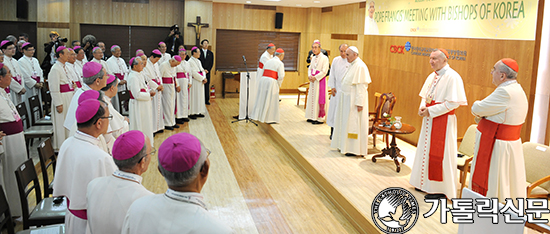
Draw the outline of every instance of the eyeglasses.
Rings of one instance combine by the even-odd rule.
[[[113,117],[111,114],[110,116],[104,117],[99,117],[99,119],[112,119]]]
[[[151,152],[147,155],[151,155],[151,156],[155,155],[157,151],[156,148],[152,147],[151,150]]]

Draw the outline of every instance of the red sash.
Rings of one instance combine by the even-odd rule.
[[[259,62],[259,68],[262,69],[264,68],[264,64],[261,62]]]
[[[162,82],[165,84],[173,84],[174,82],[173,77],[162,77]]]
[[[444,153],[445,147],[448,116],[456,114],[454,109],[444,114],[434,118],[432,118],[432,127],[430,140],[429,161],[429,166],[428,179],[434,181],[443,181],[443,167],[442,162],[444,157]],[[441,103],[437,103],[433,101],[426,106],[428,107]]]
[[[187,78],[186,73],[182,72],[177,72],[177,76],[175,77],[180,78]]]
[[[0,131],[2,131],[7,135],[11,135],[23,132],[23,124],[21,119],[17,120],[19,121],[8,122],[4,123],[0,123]]]
[[[81,82],[79,81],[77,81],[75,82],[78,88],[81,88],[82,86]]]
[[[154,79],[151,79],[158,85],[162,84],[160,82],[160,81],[157,80],[158,78]]]
[[[276,71],[271,70],[267,69],[265,70],[264,71],[262,76],[273,78],[273,79],[278,80],[278,72]]]
[[[132,99],[135,99],[134,96],[133,96],[131,91],[129,91],[130,95],[131,100]],[[140,92],[146,92],[146,90],[145,89],[141,89]]]
[[[124,80],[124,74],[119,73],[115,73],[115,76],[120,80]]]
[[[20,84],[22,84],[22,78],[18,75],[16,76],[12,76],[12,78]]]
[[[488,186],[488,178],[493,148],[496,140],[513,141],[520,139],[520,136],[522,125],[511,125],[499,124],[483,118],[479,123],[477,129],[481,132],[481,136],[478,150],[476,154],[476,162],[472,177],[472,190],[484,196],[487,194]]]
[[[70,202],[68,198],[66,197],[65,197],[67,201],[67,208],[72,214],[81,219],[87,220],[87,211],[86,209],[80,210],[75,210],[69,209]]]
[[[69,84],[62,84],[64,85],[60,85],[60,92],[63,93],[70,92],[74,91],[73,87]]]
[[[10,92],[10,90],[9,86],[4,89],[7,94],[11,93]]]

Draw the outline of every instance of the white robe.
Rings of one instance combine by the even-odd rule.
[[[376,22],[374,19],[369,17],[367,13],[366,19],[364,32],[366,32],[363,34],[370,34],[377,35],[379,34],[379,30]]]
[[[178,86],[178,81],[176,78],[176,67],[171,67],[170,60],[162,63],[159,67],[161,75],[163,81],[162,83],[164,88],[162,98],[163,111],[164,121],[164,127],[170,127],[176,125],[175,119],[176,89],[179,85]],[[169,78],[172,83],[165,83],[165,79]]]
[[[323,117],[318,117],[321,111],[319,102],[320,94],[320,87],[323,82],[326,87],[324,91],[325,100],[324,111],[326,116],[328,104],[328,86],[326,86],[326,79],[324,79],[329,69],[329,58],[322,53],[320,53],[317,55],[312,54],[311,62],[308,71],[308,76],[316,73],[316,70],[320,72],[314,76],[316,80],[314,82],[310,82],[309,86],[309,90],[307,98],[307,104],[305,114],[306,119],[314,120],[318,121],[323,122],[325,118]]]
[[[78,105],[78,100],[81,94],[86,91],[91,90],[91,89],[88,85],[84,84],[83,84],[81,88],[76,89],[72,98],[70,102],[69,106],[65,107],[64,105],[64,109],[67,108],[67,112],[63,126],[68,130],[69,130],[69,134],[67,137],[74,135],[77,129],[76,112]]]
[[[256,73],[252,72],[250,74],[250,78],[247,82],[247,73],[245,72],[241,73],[240,89],[239,98],[239,119],[245,119],[247,114],[246,108],[248,99],[248,117],[252,116],[252,111],[255,105],[260,86],[259,84],[261,77],[262,79],[263,68],[265,65],[273,56],[269,54],[267,50],[261,55]],[[249,96],[247,98],[247,91]],[[248,92],[247,90],[248,85]]]
[[[67,72],[70,78],[77,86],[77,88],[79,83],[81,87],[85,84],[84,83],[81,76],[78,72],[77,69],[78,67],[74,64],[67,62],[66,64]]]
[[[24,99],[24,95],[17,94],[23,90],[24,88],[24,81],[21,75],[21,69],[20,69],[18,61],[14,58],[6,56],[4,56],[4,62],[3,62],[9,69],[12,76],[12,81],[9,86],[10,90],[10,95],[12,100],[15,105],[17,105],[20,103],[25,101]],[[16,81],[20,79],[20,82]]]
[[[169,234],[204,233],[214,233],[218,234],[231,233],[235,233],[231,229],[207,211],[204,206],[203,197],[199,193],[183,192],[176,192],[172,190],[168,190],[165,194],[159,194],[143,197],[135,201],[130,207],[125,217],[122,234],[160,233]]]
[[[60,88],[61,85],[67,85],[72,88],[74,83],[69,77],[64,64],[58,61],[52,66],[52,67],[48,76],[49,87],[52,99],[51,109],[53,126],[54,128],[53,145],[54,149],[59,149],[65,139],[69,137],[69,129],[65,128],[64,125],[65,120],[72,98],[74,94],[74,91],[67,92],[61,93]],[[58,113],[56,107],[62,105],[63,109],[62,113]]]
[[[336,94],[330,97],[330,100],[327,117],[327,124],[331,127],[335,127],[335,119],[336,111],[339,101],[341,91],[342,81],[344,76],[350,65],[347,61],[347,59],[339,56],[333,59],[327,86],[330,88],[336,89]]]
[[[114,172],[111,176],[96,178],[89,183],[87,189],[87,208],[88,226],[91,232],[98,234],[120,234],[122,229],[123,222],[127,212],[132,203],[139,198],[149,195],[153,195],[153,193],[147,190],[141,183],[142,177],[138,175],[118,170]]]
[[[108,74],[110,74],[114,75],[114,73],[110,71],[110,70],[107,64],[106,65],[106,61],[102,60],[98,60],[94,58],[90,61],[96,62],[101,64],[104,69],[105,69]]]
[[[285,75],[284,66],[283,62],[281,61],[279,57],[275,57],[268,61],[264,66],[264,71],[267,70],[276,71],[278,79],[276,80],[271,77],[263,76],[259,81],[259,86],[257,100],[254,107],[251,115],[251,119],[267,123],[274,123],[279,122],[280,115],[279,112],[279,91],[283,81]]]
[[[164,62],[168,61],[173,57],[168,53],[165,53],[161,55],[163,56],[159,59],[158,63],[161,64]]]
[[[76,64],[74,65],[78,68],[77,71],[81,76],[82,77],[83,68],[84,64],[88,62],[89,61],[85,58],[81,61],[77,59],[74,64]]]
[[[153,131],[156,132],[164,129],[163,113],[162,104],[162,91],[157,90],[158,86],[162,83],[159,67],[159,62],[153,64],[150,59],[147,60],[147,64],[142,73],[146,79],[147,86],[152,90],[155,90],[156,93],[154,97],[152,97],[152,109]]]
[[[129,71],[128,67],[127,67],[126,63],[122,57],[119,57],[111,56],[106,62],[110,72],[114,75],[115,74],[120,74],[121,78],[117,77],[121,81],[127,78]],[[112,103],[117,110],[122,110],[120,106],[119,107],[119,102],[118,95],[115,95],[112,99]],[[122,91],[127,90],[126,85],[121,85],[119,82],[118,88],[119,92]]]
[[[38,60],[33,57],[28,57],[24,55],[24,56],[19,59],[18,62],[20,69],[20,74],[22,77],[25,87],[26,91],[24,99],[26,100],[33,96],[38,95],[40,101],[41,100],[40,89],[35,88],[36,83],[39,83],[32,77],[38,77],[39,82],[44,82],[43,73]],[[26,106],[30,108],[30,104]]]
[[[341,86],[341,94],[338,100],[335,123],[331,147],[340,149],[341,154],[351,153],[358,155],[367,155],[369,118],[368,105],[368,85],[371,81],[369,70],[365,63],[358,57],[351,63],[349,68],[343,78]],[[357,111],[357,106],[362,106],[363,110],[360,112]]]
[[[191,57],[188,62],[189,62],[189,66],[192,78],[191,83],[192,81],[192,86],[190,90],[190,115],[205,114],[206,112],[205,99],[204,88],[204,84],[201,82],[206,78],[206,74],[203,68],[201,62],[197,58]],[[202,75],[199,73],[202,72]]]
[[[189,92],[188,87],[190,76],[189,69],[189,65],[187,61],[183,60],[176,68],[176,75],[179,73],[184,73],[187,78],[177,78],[179,86],[181,87],[181,91],[176,93],[176,118],[179,119],[184,118],[188,118],[189,112]]]
[[[125,117],[120,114],[114,107],[111,102],[110,98],[105,95],[103,100],[107,103],[109,110],[109,114],[114,117],[109,121],[109,128],[108,132],[104,135],[109,154],[112,151],[113,145],[115,140],[121,135],[129,130],[129,123],[125,119]]]
[[[426,106],[426,101],[433,93],[433,99],[437,104],[428,108],[429,116],[423,118],[422,126],[418,127],[420,134],[414,161],[410,178],[410,184],[420,189],[429,193],[444,193],[449,199],[456,198],[457,184],[457,165],[456,161],[457,149],[457,120],[456,115],[448,115],[446,129],[444,154],[442,164],[442,171],[443,181],[439,181],[429,180],[429,156],[433,118],[447,113],[457,108],[462,105],[467,105],[467,101],[461,76],[447,65],[438,71],[438,75],[433,71],[427,78],[419,95],[422,99],[420,106],[422,107]],[[432,87],[435,83],[435,88]]]
[[[0,150],[0,183],[3,187],[9,204],[12,216],[21,216],[22,214],[19,192],[14,171],[24,162],[27,160],[27,150],[25,142],[24,131],[15,134],[4,136],[2,140],[1,139],[3,152]],[[4,89],[0,89],[0,123],[16,122],[16,118],[21,119],[15,106],[7,94]],[[0,131],[2,131],[1,126]]]
[[[96,178],[111,175],[117,168],[111,156],[98,147],[99,139],[79,131],[75,135],[67,139],[62,146],[59,153],[55,174],[54,189],[53,196],[65,196],[70,201],[68,209],[75,210],[83,210],[87,209],[87,203],[86,196],[88,183]],[[65,223],[66,227],[66,233],[71,234],[71,233],[80,234],[85,233],[86,229],[86,221],[75,216],[69,211],[66,215]]]
[[[149,137],[152,145],[154,141],[153,132],[153,125],[151,108],[151,97],[145,79],[141,73],[132,70],[128,76],[128,88],[132,95],[133,95],[134,99],[130,99],[129,108],[130,130],[139,130]]]
[[[526,198],[526,174],[525,170],[522,143],[521,139],[514,141],[506,141],[497,139],[495,142],[490,163],[489,171],[487,197],[496,197],[503,202],[505,198]],[[499,85],[494,92],[484,99],[473,103],[472,112],[475,116],[484,117],[488,120],[496,123],[510,125],[520,125],[524,123],[528,110],[528,101],[525,93],[521,86],[516,80],[512,80]],[[478,129],[476,132],[475,156],[472,163],[472,176],[476,173],[475,168],[481,135],[482,134]],[[470,189],[472,179],[470,179]]]

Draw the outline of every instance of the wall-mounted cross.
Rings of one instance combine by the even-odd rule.
[[[196,46],[200,47],[200,40],[201,28],[204,27],[209,27],[209,24],[207,23],[201,23],[201,17],[199,16],[197,16],[196,21],[195,23],[188,23],[189,28],[190,27],[194,27],[195,28],[196,38]]]

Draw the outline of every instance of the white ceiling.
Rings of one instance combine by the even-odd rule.
[[[365,0],[213,0],[213,2],[230,3],[244,4],[259,5],[279,6],[292,7],[301,7],[305,8],[316,7],[325,7],[341,5],[348,4],[352,3],[365,2]]]

